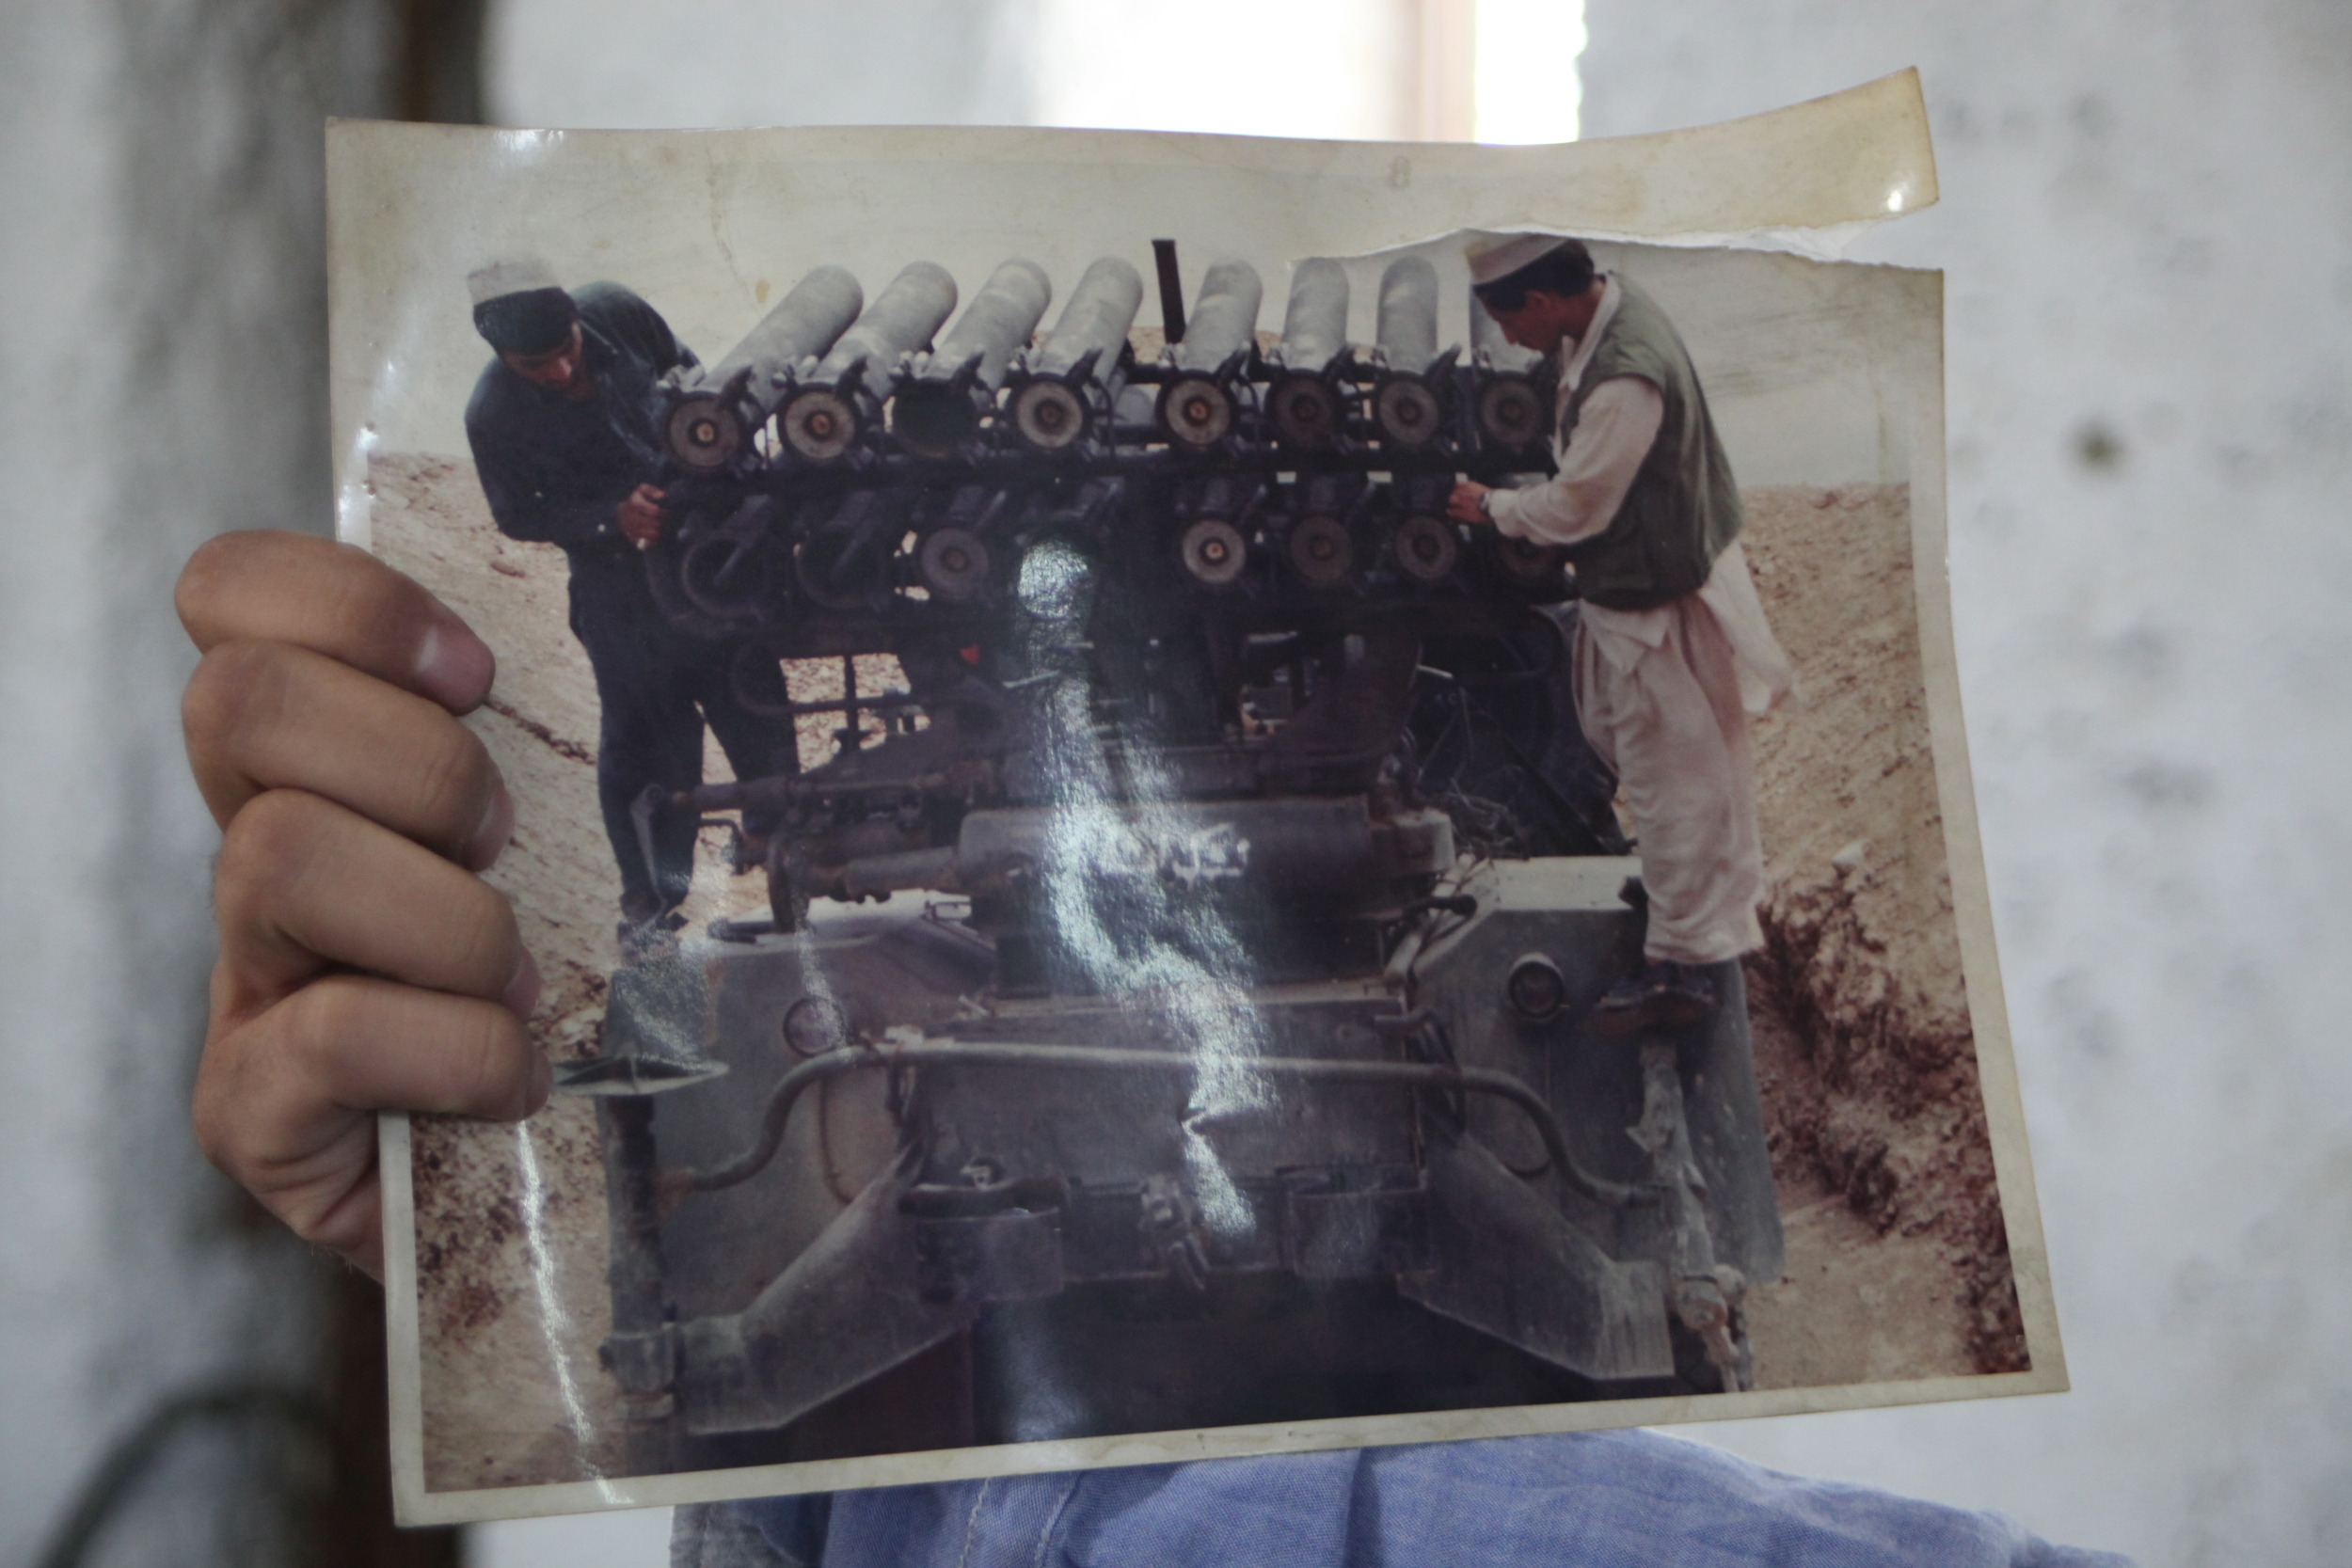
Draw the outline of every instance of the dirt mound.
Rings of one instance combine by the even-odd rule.
[[[1775,1084],[1767,1110],[1778,1175],[1797,1194],[1816,1186],[1840,1196],[1878,1231],[1938,1243],[1918,1255],[1954,1273],[1973,1370],[2021,1370],[2026,1354],[1994,1174],[1962,971],[1924,700],[1911,562],[1907,487],[1870,484],[1826,491],[1779,486],[1747,492],[1747,548],[1768,612],[1800,675],[1796,700],[1757,727],[1759,807],[1770,889],[1761,915],[1767,944],[1748,964],[1757,1020],[1759,1069]]]

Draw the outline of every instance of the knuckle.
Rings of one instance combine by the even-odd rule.
[[[421,587],[354,546],[339,546],[353,552],[353,569],[339,575],[335,623],[351,627],[360,645],[375,656],[373,661],[387,665],[408,657],[433,618],[432,600]]]
[[[174,586],[174,606],[183,624],[193,635],[209,622],[217,604],[224,596],[227,586],[241,575],[251,553],[253,536],[244,533],[226,533],[207,539],[190,555]]]
[[[215,872],[216,900],[224,906],[241,906],[262,900],[294,879],[315,855],[322,828],[322,802],[300,791],[280,789],[263,792],[243,804],[226,829]]]
[[[523,1096],[520,1052],[516,1049],[520,1031],[505,1022],[512,1016],[485,1007],[468,1007],[464,1024],[452,1031],[450,1065],[452,1086],[463,1107],[481,1115],[510,1117],[518,1112]]]
[[[461,843],[472,832],[489,802],[498,777],[486,748],[469,730],[436,710],[437,723],[432,740],[415,752],[414,799],[423,803],[432,819],[446,821],[448,832]]]
[[[449,934],[460,966],[469,974],[478,975],[483,994],[493,998],[505,988],[522,960],[522,943],[513,908],[502,895],[478,879],[469,877],[462,906],[452,906]]]
[[[191,676],[183,696],[183,723],[191,744],[213,750],[229,748],[254,726],[283,710],[289,675],[285,651],[276,645],[241,641],[221,643],[204,655]]]

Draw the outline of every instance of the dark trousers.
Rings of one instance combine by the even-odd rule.
[[[589,656],[601,708],[596,768],[600,812],[622,877],[624,914],[644,919],[682,901],[691,883],[700,814],[691,808],[665,807],[652,818],[655,868],[648,868],[630,812],[637,796],[653,783],[669,792],[691,790],[702,783],[706,721],[738,778],[744,780],[798,772],[798,755],[791,719],[761,716],[743,705],[728,677],[732,644],[703,640],[673,625],[657,608],[633,552],[630,559],[610,562],[575,559],[570,578],[570,626]],[[757,666],[755,696],[765,705],[784,702],[784,687],[771,663]]]

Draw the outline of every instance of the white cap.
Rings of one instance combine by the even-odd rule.
[[[1472,285],[1484,287],[1518,271],[1569,242],[1563,236],[1539,233],[1484,235],[1465,249]]]
[[[473,304],[477,307],[494,299],[516,293],[559,287],[554,272],[546,262],[534,257],[517,257],[492,261],[469,273],[467,279]]]

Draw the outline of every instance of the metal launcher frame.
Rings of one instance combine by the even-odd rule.
[[[1132,347],[1143,280],[1117,257],[1094,261],[1041,339],[1052,287],[1033,262],[1007,261],[957,316],[953,279],[916,261],[870,302],[840,268],[811,272],[724,358],[660,388],[670,529],[646,561],[658,599],[729,660],[739,698],[783,721],[833,714],[834,754],[807,771],[639,800],[645,840],[662,813],[733,814],[739,865],[766,869],[771,912],[615,974],[600,1057],[566,1069],[567,1088],[602,1095],[613,1233],[612,1369],[643,1469],[1742,1386],[1744,1280],[1778,1275],[1780,1245],[1736,964],[1718,967],[1718,1016],[1670,1035],[1606,1040],[1586,1013],[1640,949],[1640,886],[1609,814],[1565,797],[1542,765],[1573,581],[1561,556],[1444,518],[1457,475],[1502,483],[1548,470],[1549,369],[1499,341],[1438,350],[1437,272],[1408,256],[1380,276],[1374,344],[1348,341],[1348,272],[1326,260],[1295,267],[1279,341],[1260,339],[1261,280],[1241,261],[1210,266],[1188,309],[1165,291],[1166,352],[1147,359]],[[782,665],[839,659],[842,697],[793,702]],[[904,684],[861,689],[856,659],[886,653]]]

